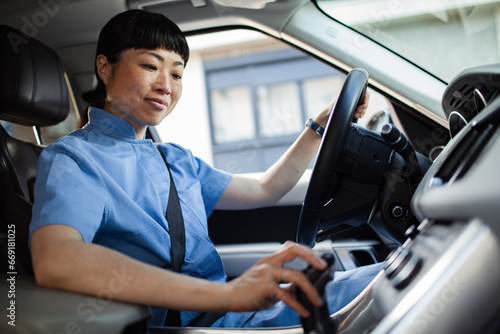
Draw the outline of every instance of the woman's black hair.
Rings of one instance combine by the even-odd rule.
[[[96,59],[100,54],[105,55],[109,63],[113,64],[119,61],[121,56],[122,52],[128,49],[162,49],[176,53],[183,59],[185,67],[189,58],[189,48],[185,36],[177,25],[162,14],[154,13],[141,10],[128,10],[113,17],[101,30],[96,51]],[[92,99],[92,105],[100,108],[104,107],[106,92],[105,86],[98,74],[96,66],[95,71],[98,82],[98,86]]]

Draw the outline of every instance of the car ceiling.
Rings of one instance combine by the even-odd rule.
[[[308,51],[325,56],[326,60],[346,71],[350,70],[349,63],[366,68],[372,77],[371,83],[387,91],[399,99],[406,99],[405,103],[436,120],[441,124],[445,124],[440,105],[440,97],[445,85],[422,74],[420,70],[412,70],[399,58],[377,46],[355,55],[351,52],[346,52],[346,44],[357,38],[352,36],[353,32],[347,32],[342,36],[329,37],[327,29],[335,30],[344,28],[329,26],[334,22],[311,22],[316,27],[309,27],[307,31],[300,28],[303,24],[303,20],[317,14],[310,0],[123,0],[2,0],[0,4],[0,22],[25,31],[52,48],[60,55],[75,91],[78,104],[82,104],[80,92],[85,92],[95,84],[94,71],[94,60],[95,46],[100,29],[112,16],[129,8],[137,8],[161,12],[174,21],[187,33],[222,27],[252,26],[272,36],[294,42],[296,38],[308,40],[318,39],[315,48]],[[266,6],[265,12],[256,9]],[[375,64],[372,59],[374,55],[378,60]],[[334,54],[338,57],[334,59],[329,56]],[[415,88],[415,83],[419,83],[420,87]]]
[[[56,50],[83,44],[93,43],[97,40],[100,29],[113,15],[130,8],[138,8],[161,12],[177,23],[185,31],[194,31],[216,26],[232,26],[245,24],[249,19],[242,20],[238,16],[238,12],[253,13],[260,18],[257,20],[268,22],[270,26],[275,25],[277,31],[281,22],[285,22],[294,11],[309,0],[284,1],[274,2],[277,0],[248,0],[244,2],[228,0],[167,0],[161,1],[119,0],[4,0],[0,3],[0,23],[5,24],[26,32]],[[258,4],[276,7],[279,11],[275,11],[269,19],[263,19],[262,13],[250,8],[241,8],[242,3],[258,9]],[[267,28],[266,32],[276,35],[271,29]],[[238,7],[229,6],[234,2]],[[65,27],[64,31],[60,30],[61,25]],[[281,19],[275,15],[279,12]],[[194,6],[197,11],[192,11]]]
[[[75,89],[81,91],[86,91],[93,84],[94,58],[95,48],[100,30],[109,19],[120,12],[132,8],[137,8],[161,12],[173,20],[186,32],[202,30],[213,27],[244,25],[249,22],[248,18],[242,19],[238,16],[239,12],[252,12],[271,26],[276,25],[276,29],[261,26],[266,33],[278,36],[281,22],[287,22],[288,18],[294,12],[294,8],[300,7],[309,0],[282,1],[270,0],[248,0],[243,2],[230,0],[167,0],[161,1],[123,0],[4,0],[0,2],[0,24],[5,24],[18,29],[34,37],[55,50],[61,56],[65,68]],[[278,19],[276,15],[263,18],[261,13],[254,10],[266,5],[278,7],[282,19]],[[231,7],[233,2],[238,7]]]
[[[3,0],[0,4],[0,22],[27,32],[34,37],[56,50],[72,46],[95,42],[102,27],[112,16],[128,8],[126,2],[122,0],[51,0],[47,1],[21,0]],[[59,30],[61,26],[65,27],[64,31]],[[46,4],[45,9],[41,4]],[[90,7],[89,3],[93,3]]]

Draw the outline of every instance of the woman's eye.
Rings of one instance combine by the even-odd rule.
[[[172,75],[174,79],[181,80],[182,79],[182,75],[176,74],[174,74]]]
[[[150,65],[147,64],[143,65],[144,67],[150,70],[157,70],[157,67],[153,65]]]

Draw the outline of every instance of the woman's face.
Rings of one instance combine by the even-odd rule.
[[[97,64],[98,72],[106,87],[106,98],[104,109],[109,112],[128,121],[134,126],[138,139],[143,139],[147,126],[157,126],[175,107],[182,93],[182,77],[184,69],[184,63],[181,57],[176,53],[160,49],[153,50],[139,49],[127,49],[122,53],[121,58],[116,64],[109,64],[105,56],[101,55],[97,56]]]

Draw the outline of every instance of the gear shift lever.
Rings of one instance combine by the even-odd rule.
[[[318,308],[314,307],[303,292],[302,290],[298,289],[297,292],[297,300],[302,303],[311,314],[310,317],[301,319],[305,334],[332,334],[336,333],[336,326],[334,322],[330,317],[327,301],[326,302],[325,285],[333,279],[333,272],[332,265],[334,261],[334,258],[332,254],[323,254],[322,258],[326,261],[328,265],[326,269],[322,271],[316,269],[310,266],[303,271],[317,290],[323,302],[322,306]]]

